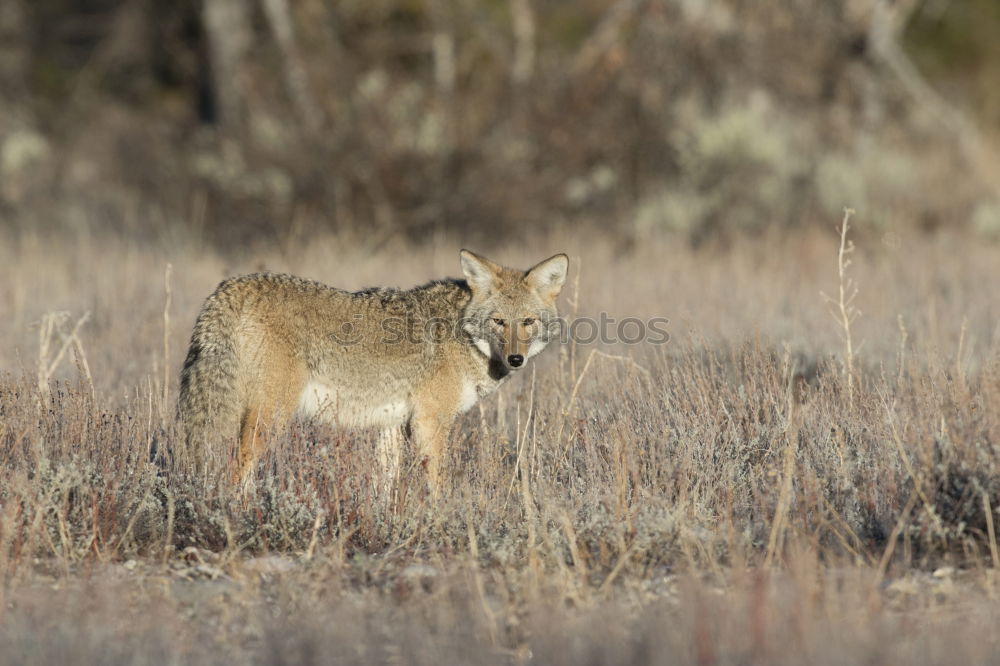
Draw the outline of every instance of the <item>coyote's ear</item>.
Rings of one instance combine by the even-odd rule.
[[[486,293],[493,287],[500,267],[492,262],[470,251],[462,249],[460,253],[460,257],[462,268],[470,288],[475,292]]]
[[[541,296],[550,300],[555,300],[559,294],[567,276],[569,260],[566,254],[558,254],[541,262],[529,270],[525,277],[525,281]]]

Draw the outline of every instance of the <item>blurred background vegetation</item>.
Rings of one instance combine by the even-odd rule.
[[[594,228],[611,232],[625,247],[651,234],[675,233],[695,244],[726,242],[739,234],[836,224],[845,205],[858,209],[861,225],[873,231],[961,229],[990,238],[1000,237],[1000,170],[994,153],[1000,134],[1000,6],[993,0],[780,0],[324,0],[0,0],[0,222],[6,229],[115,234],[227,248],[304,239],[317,228],[368,233],[374,243],[402,235],[420,242],[451,235],[481,247],[541,230]]]

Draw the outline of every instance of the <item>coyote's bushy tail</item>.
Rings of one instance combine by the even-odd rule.
[[[239,314],[225,291],[227,282],[223,282],[206,302],[195,324],[187,356],[181,374],[177,413],[182,433],[182,450],[176,452],[174,464],[193,464],[199,468],[210,463],[224,463],[229,454],[229,445],[238,432],[240,413],[239,387],[238,383],[239,363],[237,346],[235,337]]]

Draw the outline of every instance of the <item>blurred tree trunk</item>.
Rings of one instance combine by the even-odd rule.
[[[252,41],[252,25],[250,15],[252,8],[251,0],[203,0],[202,11],[202,21],[207,39],[211,67],[212,89],[218,117],[223,127],[238,131],[244,126],[245,101],[247,84],[244,69]]]
[[[515,44],[512,77],[516,85],[520,85],[528,82],[533,77],[535,66],[535,55],[536,25],[534,13],[529,0],[511,0],[511,8],[513,29]]]
[[[35,128],[35,118],[31,109],[28,80],[31,51],[30,34],[24,5],[21,0],[0,0],[0,217],[5,213],[6,204],[16,205],[23,201],[31,189],[36,166],[50,155],[48,142]]]
[[[288,0],[262,0],[265,13],[282,53],[284,68],[285,85],[298,114],[305,125],[310,135],[317,135],[322,125],[323,119],[322,114],[309,85],[303,58],[296,40]]]
[[[0,119],[7,119],[13,113],[19,114],[21,110],[17,108],[27,101],[27,76],[30,48],[24,10],[21,0],[3,0],[0,4]]]
[[[906,25],[912,18],[919,6],[916,0],[903,0],[894,4],[882,0],[873,3],[868,35],[868,42],[877,60],[886,65],[916,103],[928,110],[955,138],[962,153],[979,172],[989,176],[984,181],[989,184],[996,196],[1000,196],[1000,158],[990,149],[990,145],[974,122],[970,121],[962,111],[943,96],[927,81],[902,48],[902,33]]]
[[[574,71],[578,74],[584,73],[591,69],[611,50],[620,43],[621,33],[625,25],[636,16],[640,15],[647,0],[620,0],[611,5],[592,33],[588,37],[576,54],[573,64]]]

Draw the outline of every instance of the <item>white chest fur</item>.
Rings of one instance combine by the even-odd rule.
[[[476,383],[472,381],[466,380],[463,384],[459,398],[458,409],[458,413],[464,413],[473,407],[479,399],[480,395]]]

